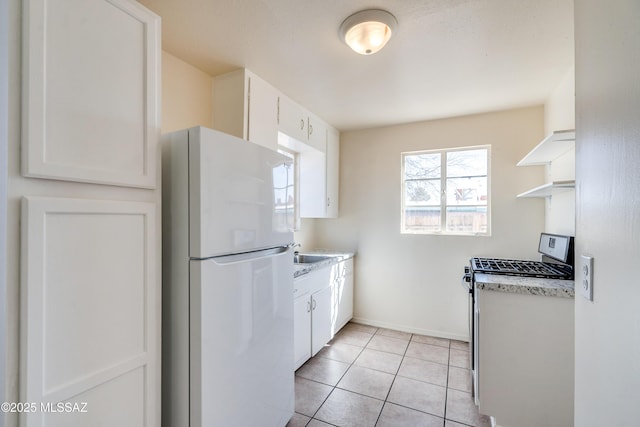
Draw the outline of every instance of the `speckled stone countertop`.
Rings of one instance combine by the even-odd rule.
[[[476,273],[474,276],[476,287],[482,290],[488,290],[513,293],[548,296],[552,296],[568,298],[574,298],[575,294],[574,289],[574,280],[547,279],[543,278],[502,275],[480,274]]]
[[[294,278],[301,276],[315,270],[328,266],[336,264],[344,260],[354,257],[356,253],[350,252],[330,251],[326,251],[316,250],[318,251],[305,252],[301,252],[302,255],[322,255],[329,256],[330,258],[316,263],[294,264]]]

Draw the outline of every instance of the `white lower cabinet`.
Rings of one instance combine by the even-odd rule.
[[[304,295],[301,295],[294,299],[294,368],[296,369],[311,357],[311,301],[309,293],[305,291]],[[300,281],[304,280],[305,276],[295,280],[296,286]]]
[[[532,295],[486,290],[476,292],[478,307],[478,353],[479,365],[477,369],[479,413],[494,416],[498,425],[526,427],[551,426],[573,426],[574,382],[574,299],[542,295]]]
[[[331,311],[332,288],[329,278],[331,268],[327,267],[310,272],[294,279],[294,350],[295,370],[314,355],[332,338]]]
[[[348,259],[338,263],[317,269],[294,279],[294,350],[295,370],[311,357],[318,353],[353,316],[353,259]]]
[[[353,316],[353,283],[354,279],[353,272],[353,257],[332,266],[331,279],[332,277],[332,311],[333,315],[332,324],[332,334],[335,335]]]
[[[315,355],[323,348],[325,344],[333,338],[332,317],[331,302],[332,304],[332,287],[327,279],[324,287],[311,295],[311,356]]]

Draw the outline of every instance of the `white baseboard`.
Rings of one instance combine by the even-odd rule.
[[[385,328],[406,332],[442,338],[450,339],[467,342],[469,341],[469,337],[466,335],[453,334],[442,331],[430,330],[412,327],[404,325],[387,322],[384,322],[355,316],[350,320],[353,322],[369,326]]]

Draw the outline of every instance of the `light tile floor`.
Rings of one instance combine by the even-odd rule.
[[[491,425],[489,418],[479,414],[471,396],[468,343],[349,323],[336,336],[324,349],[298,369],[295,380],[296,394],[295,415],[286,427],[324,427],[328,426],[353,427],[459,427],[469,426],[486,427]]]

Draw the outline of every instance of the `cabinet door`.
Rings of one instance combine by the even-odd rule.
[[[336,312],[335,317],[335,321],[333,325],[333,332],[334,334],[344,326],[353,316],[353,259],[348,259],[335,266],[335,272],[333,284],[333,304]]]
[[[315,150],[311,150],[300,155],[299,160],[300,170],[299,174],[300,194],[300,216],[307,218],[321,218],[325,216],[326,208],[326,173],[325,169],[326,157],[326,153]]]
[[[311,299],[309,293],[294,299],[294,369],[297,369],[311,357]]]
[[[253,74],[248,74],[248,100],[247,139],[257,144],[264,146],[273,150],[277,150],[278,140],[277,133],[278,131],[277,112],[278,94],[276,89],[263,80]]]
[[[278,130],[299,141],[307,143],[308,138],[308,133],[307,126],[308,114],[303,108],[284,95],[280,95],[278,102]]]
[[[25,402],[86,402],[88,412],[82,414],[42,411],[22,412],[20,426],[57,426],[101,425],[132,427],[151,427],[160,425],[160,264],[156,207],[154,203],[142,202],[40,197],[23,198],[22,219],[22,319],[20,326],[22,339],[20,401]]]
[[[325,216],[329,218],[338,218],[339,200],[339,153],[340,149],[339,138],[339,132],[335,129],[329,127],[327,138],[326,161],[326,209]]]
[[[322,120],[310,113],[308,113],[308,144],[314,148],[322,152],[326,152],[327,130],[327,125]]]
[[[160,125],[160,18],[137,2],[121,0],[74,1],[60,0],[53,3],[43,0],[16,2],[24,6],[23,99],[22,174],[27,177],[155,189],[158,182],[156,163]]]
[[[313,294],[311,298],[312,310],[312,342],[311,351],[313,356],[319,352],[327,342],[331,340],[333,336],[332,331],[332,286],[328,285],[323,289]]]

